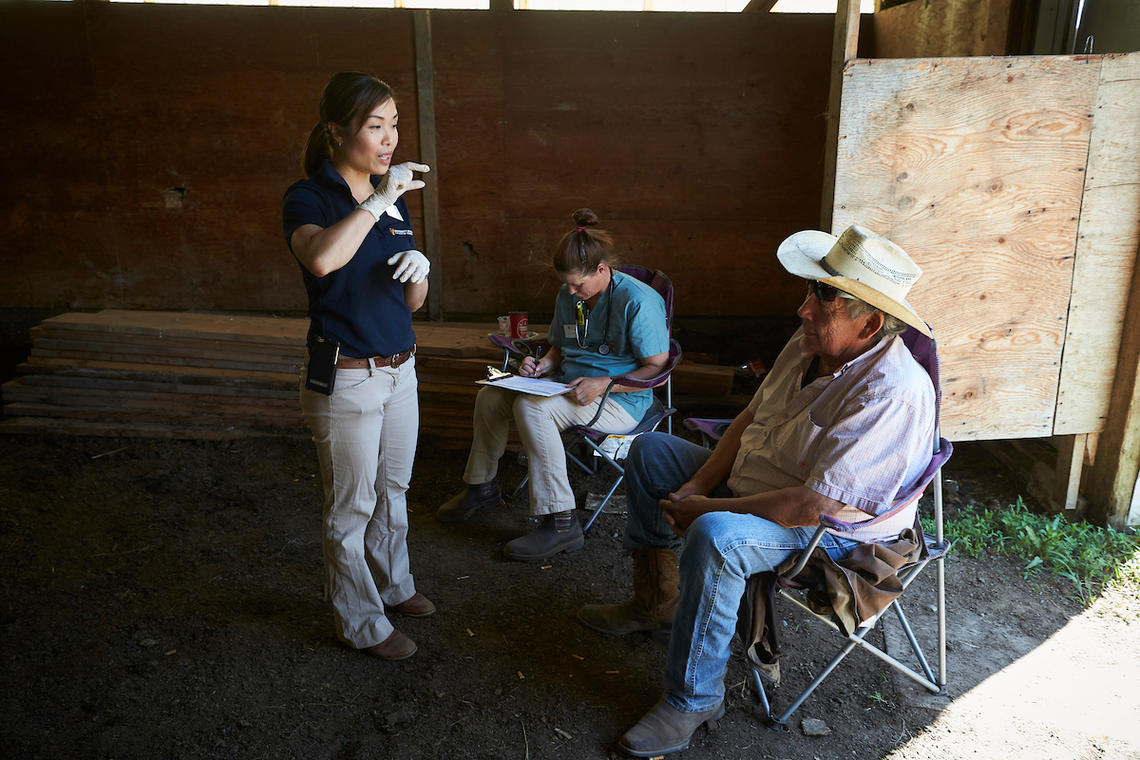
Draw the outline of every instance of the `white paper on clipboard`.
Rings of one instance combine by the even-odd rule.
[[[488,385],[528,394],[546,397],[556,396],[571,390],[571,386],[558,382],[536,378],[512,375],[505,378],[493,380],[480,380],[475,382],[484,385]]]

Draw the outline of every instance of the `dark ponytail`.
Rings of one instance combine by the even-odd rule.
[[[588,274],[596,270],[599,264],[604,261],[612,267],[616,264],[612,251],[612,238],[606,231],[596,228],[599,222],[598,218],[594,212],[586,208],[576,210],[571,216],[576,228],[565,234],[556,245],[553,257],[553,265],[556,271],[564,273],[573,272]]]
[[[334,75],[325,86],[320,103],[320,118],[309,135],[302,156],[302,169],[306,176],[313,176],[325,159],[331,158],[333,146],[329,123],[338,125],[347,136],[355,134],[361,127],[368,114],[394,96],[392,89],[385,83],[372,76],[355,72],[341,72]]]

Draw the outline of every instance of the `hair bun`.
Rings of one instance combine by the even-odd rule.
[[[587,208],[581,208],[572,213],[573,220],[576,227],[588,227],[597,226],[599,222],[598,218],[594,212]]]

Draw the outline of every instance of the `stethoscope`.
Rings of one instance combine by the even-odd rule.
[[[585,342],[589,327],[589,310],[584,301],[578,300],[576,304],[576,327],[575,331],[578,348],[588,348]],[[607,307],[602,342],[596,349],[598,353],[604,356],[611,352],[611,347],[608,341],[608,332],[610,324],[610,317],[612,310],[612,302],[614,286],[614,274],[611,270],[610,282],[607,288]]]

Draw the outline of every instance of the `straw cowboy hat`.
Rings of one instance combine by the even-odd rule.
[[[778,248],[777,255],[780,262],[789,273],[801,278],[823,282],[855,297],[917,329],[927,336],[931,335],[929,328],[905,299],[909,290],[923,272],[900,247],[889,240],[859,225],[852,225],[837,237],[821,231],[807,230],[795,233],[783,241]]]

